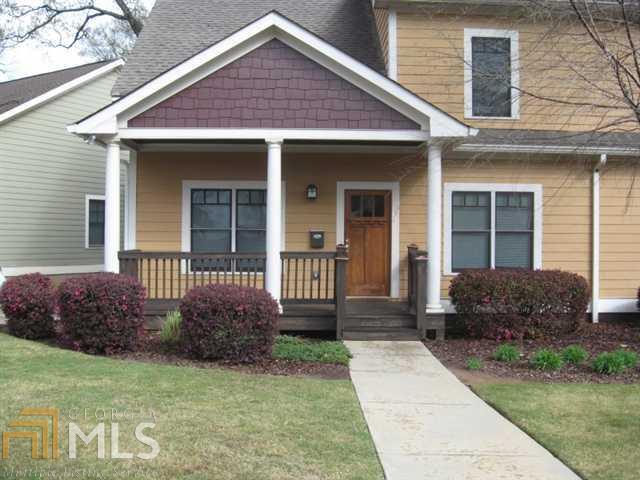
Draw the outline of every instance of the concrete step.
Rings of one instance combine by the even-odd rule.
[[[343,335],[344,340],[385,340],[390,341],[395,340],[399,341],[418,340],[419,336],[417,329],[413,328],[376,327],[360,327],[356,328],[352,327],[344,328]]]

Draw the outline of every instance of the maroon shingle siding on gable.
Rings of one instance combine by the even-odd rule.
[[[128,126],[135,127],[281,128],[337,128],[360,129],[420,129],[419,125],[357,87],[277,40],[273,40],[260,47],[131,120]]]

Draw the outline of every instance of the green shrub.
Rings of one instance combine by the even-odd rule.
[[[498,346],[493,355],[494,359],[501,362],[514,362],[518,360],[520,355],[518,348],[513,345],[507,344],[503,344]]]
[[[531,363],[533,367],[539,370],[548,371],[554,371],[558,370],[563,367],[564,362],[559,354],[549,349],[541,349],[535,353],[531,359]]]
[[[624,355],[617,354],[614,352],[603,352],[594,359],[592,366],[595,371],[601,374],[611,375],[621,373],[626,369]]]
[[[475,357],[471,357],[467,360],[466,365],[467,369],[472,370],[480,370],[484,368],[483,362],[479,359]]]
[[[561,354],[562,360],[567,363],[570,363],[576,365],[580,364],[587,360],[588,354],[586,350],[580,346],[576,345],[572,345],[566,347]]]
[[[288,336],[277,336],[272,353],[273,358],[293,361],[326,363],[348,365],[351,357],[350,353],[343,343],[338,341],[315,341],[298,337]]]
[[[638,364],[638,354],[632,351],[624,349],[619,349],[615,351],[614,350],[613,354],[619,357],[622,361],[625,367],[631,369],[635,368]]]
[[[172,348],[176,347],[179,344],[181,324],[182,318],[179,310],[175,310],[167,312],[163,326],[160,335],[160,339],[163,345]]]

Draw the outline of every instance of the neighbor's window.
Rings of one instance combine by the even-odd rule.
[[[102,198],[87,198],[87,248],[104,247],[105,227],[105,200]]]
[[[481,31],[466,31],[467,40],[465,50],[465,60],[468,73],[466,80],[469,84],[466,90],[467,116],[476,117],[515,117],[518,113],[516,98],[518,83],[517,65],[514,65],[514,54],[517,47],[517,32],[493,32]]]
[[[491,192],[453,191],[451,199],[451,271],[456,272],[466,269],[495,268],[533,268],[534,228],[534,192]]]

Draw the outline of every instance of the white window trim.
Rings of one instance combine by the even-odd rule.
[[[89,206],[91,200],[100,200],[106,203],[106,197],[104,195],[87,194],[85,197],[85,248],[93,250],[102,249],[105,247],[103,246],[91,246],[89,243]]]
[[[444,275],[453,276],[458,274],[452,271],[452,192],[468,191],[475,192],[491,192],[491,257],[490,262],[491,268],[495,268],[495,193],[501,192],[533,193],[534,198],[533,269],[542,269],[542,244],[543,232],[542,228],[543,210],[543,188],[541,184],[504,184],[482,183],[445,183],[444,188]]]
[[[267,182],[263,181],[200,181],[184,180],[182,183],[182,252],[191,252],[191,189],[228,189],[232,190],[232,222],[231,226],[232,234],[232,252],[235,248],[236,226],[236,201],[235,194],[237,189],[267,189]],[[281,234],[282,241],[281,248],[284,252],[286,243],[285,234],[285,209],[286,197],[285,182],[282,182],[282,224]]]
[[[391,225],[391,259],[390,297],[399,299],[400,293],[400,182],[374,182],[337,182],[336,238],[337,244],[343,244],[345,240],[345,190],[390,190],[392,194]]]
[[[512,30],[482,29],[464,28],[464,74],[465,118],[472,119],[505,120],[518,120],[520,117],[520,94],[519,90],[520,84],[519,40],[519,32]],[[476,116],[473,115],[473,92],[472,83],[473,79],[472,70],[472,38],[476,37],[489,38],[507,38],[511,40],[511,75],[512,97],[512,111],[510,117]]]

